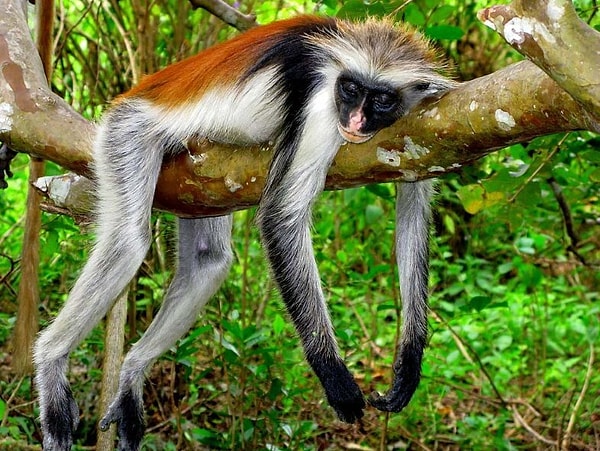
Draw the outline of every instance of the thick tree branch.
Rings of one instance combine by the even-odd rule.
[[[540,0],[536,1],[516,0],[510,5],[495,6],[482,10],[479,14],[479,18],[505,38],[508,43],[540,67],[564,89],[569,92],[600,124],[600,33],[590,27],[577,16],[570,0]]]
[[[386,181],[412,181],[453,171],[501,147],[550,133],[582,129],[599,130],[598,121],[542,71],[530,62],[522,62],[485,77],[464,84],[440,99],[424,105],[365,144],[342,146],[327,178],[327,189],[339,189]],[[7,75],[3,69],[0,79],[0,125],[0,139],[19,151],[40,155],[80,174],[88,174],[93,127],[70,109],[63,101],[47,91],[41,81],[35,52],[26,50],[29,45],[12,10],[0,18],[0,67],[15,67]],[[271,157],[270,147],[242,148],[207,142],[188,143],[189,152],[165,162],[156,193],[156,207],[186,215],[218,215],[258,203]]]
[[[582,108],[539,69],[531,63],[524,62],[462,85],[438,101],[431,102],[377,135],[369,142],[359,145],[344,145],[339,151],[329,172],[326,184],[327,189],[340,189],[387,181],[409,181],[438,176],[446,172],[455,171],[498,148],[546,134],[563,131],[594,128],[593,123]],[[177,206],[179,212],[193,215],[199,213],[213,214],[256,204],[260,195],[271,156],[269,149],[257,148],[240,149],[203,142],[189,144],[190,151],[166,163],[160,176],[156,204],[161,208]]]
[[[95,127],[72,109],[65,101],[50,91],[48,87],[39,55],[33,42],[19,0],[0,0],[0,79],[0,140],[13,149],[50,160],[75,171],[84,171],[90,159],[90,150]]]

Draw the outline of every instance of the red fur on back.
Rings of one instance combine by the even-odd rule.
[[[328,20],[311,16],[301,16],[295,18],[279,21],[252,29],[230,40],[210,48],[194,56],[169,66],[154,74],[144,77],[139,84],[116,100],[131,97],[139,97],[149,100],[158,105],[167,106],[180,106],[187,102],[193,102],[200,98],[209,88],[217,86],[226,86],[236,82],[245,71],[270,47],[277,36],[296,27],[312,24],[324,23]]]

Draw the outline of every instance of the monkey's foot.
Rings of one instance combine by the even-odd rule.
[[[77,427],[79,420],[79,410],[68,385],[58,384],[54,396],[48,398],[47,404],[43,410],[41,420],[43,439],[43,451],[70,451],[73,442],[72,435]]]
[[[328,401],[336,413],[339,419],[347,423],[353,423],[362,418],[364,414],[363,410],[366,406],[366,402],[360,389],[356,383],[352,375],[342,361],[321,366],[313,365],[315,372],[321,381]]]
[[[377,392],[371,393],[368,399],[369,404],[381,411],[390,412],[399,412],[408,405],[418,386],[420,379],[420,366],[415,368],[408,368],[402,366],[395,375],[392,387],[384,396]]]
[[[111,404],[106,414],[100,421],[99,426],[102,431],[107,431],[112,423],[117,423],[117,432],[119,441],[118,446],[118,451],[138,451],[144,434],[145,428],[144,413],[142,399],[134,394],[130,390],[119,394]]]
[[[7,189],[8,185],[5,179],[7,177],[12,177],[13,175],[10,170],[10,166],[11,160],[13,160],[17,153],[8,147],[9,146],[5,143],[0,146],[0,189]]]

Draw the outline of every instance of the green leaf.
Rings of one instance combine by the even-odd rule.
[[[403,21],[404,21],[414,26],[420,27],[425,25],[426,21],[426,17],[423,13],[418,7],[418,6],[414,4],[410,4],[403,10]]]
[[[447,25],[434,25],[436,26],[427,27],[425,30],[425,35],[433,39],[442,40],[458,40],[462,38],[465,32],[459,27]]]
[[[515,244],[519,252],[530,255],[534,255],[536,252],[534,246],[534,241],[532,238],[528,237],[521,237],[519,238],[518,238]]]
[[[276,314],[274,319],[272,323],[272,328],[275,335],[281,335],[281,333],[285,330],[286,326],[286,322],[284,318],[280,315]]]
[[[344,204],[347,205],[358,199],[361,191],[359,188],[356,188],[352,189],[344,190],[343,193]]]
[[[597,183],[599,183],[600,181],[600,168],[597,168],[590,173],[589,176],[590,181]]]
[[[501,274],[505,274],[513,270],[514,266],[512,262],[506,262],[508,263],[504,263],[498,266],[498,273]]]
[[[271,382],[269,390],[266,396],[270,399],[268,400],[274,401],[281,395],[285,394],[283,387],[283,383],[281,379],[277,378],[274,378]]]
[[[365,210],[365,216],[367,224],[373,224],[380,220],[383,215],[383,210],[379,205],[373,204],[368,204]]]
[[[387,301],[379,304],[378,304],[376,309],[377,311],[390,310],[396,310],[396,306],[394,302],[392,301]]]
[[[283,430],[288,436],[289,437],[293,437],[293,431],[290,425],[282,422],[281,427]]]
[[[220,337],[219,343],[226,349],[230,351],[239,357],[241,355],[240,354],[236,347],[230,342],[223,337]]]
[[[448,5],[444,5],[434,10],[434,11],[429,18],[429,23],[443,23],[455,13],[455,7]]]
[[[506,349],[512,345],[513,341],[512,336],[508,335],[502,335],[500,336],[494,340],[494,345],[501,351]]]
[[[456,227],[454,219],[449,215],[444,215],[443,218],[443,222],[446,229],[450,235],[454,235],[456,231]]]
[[[193,438],[193,439],[203,443],[207,441],[213,441],[210,439],[213,439],[217,437],[216,433],[210,430],[202,428],[194,428],[190,433],[190,434]]]
[[[597,150],[586,150],[579,153],[578,156],[590,162],[596,163],[600,163],[600,152]]]
[[[540,283],[543,277],[543,273],[535,266],[531,264],[523,264],[519,269],[519,275],[521,280],[526,286],[531,287],[537,287]]]
[[[491,304],[493,298],[486,296],[475,296],[468,301],[466,305],[469,309],[474,310],[479,312],[483,310]]]
[[[395,197],[393,189],[391,184],[387,183],[383,183],[381,184],[376,184],[368,185],[365,187],[367,191],[371,192],[377,196],[387,200],[393,200]]]
[[[484,208],[484,201],[483,197],[485,192],[483,187],[477,184],[473,184],[460,187],[457,194],[462,203],[463,207],[468,213],[472,214],[476,214]]]
[[[382,3],[378,1],[369,4],[359,0],[352,0],[345,2],[338,12],[336,16],[347,19],[361,19],[370,16],[378,16],[380,17],[385,15],[386,11]]]

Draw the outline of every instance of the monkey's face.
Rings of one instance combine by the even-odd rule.
[[[387,84],[370,83],[353,76],[343,74],[337,80],[335,90],[335,100],[338,113],[338,129],[342,137],[347,141],[353,143],[361,143],[370,139],[377,131],[392,124],[403,115],[403,111],[401,95]]]

